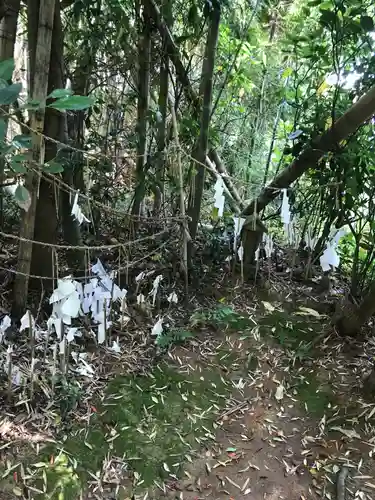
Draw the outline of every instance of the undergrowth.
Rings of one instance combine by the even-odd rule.
[[[57,443],[45,445],[36,462],[23,465],[33,471],[35,492],[34,498],[69,499],[78,498],[80,492],[90,480],[105,480],[101,472],[108,457],[118,457],[125,464],[119,472],[126,489],[132,489],[132,484],[141,488],[149,487],[164,480],[171,474],[178,474],[184,462],[194,460],[195,450],[215,438],[217,412],[223,407],[231,389],[219,372],[212,369],[201,372],[180,373],[176,368],[163,362],[146,376],[131,376],[117,377],[108,384],[104,398],[96,403],[89,420],[85,425],[62,428],[57,438]]]

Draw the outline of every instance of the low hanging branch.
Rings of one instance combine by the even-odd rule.
[[[316,168],[319,162],[326,153],[336,150],[340,142],[345,139],[375,114],[375,87],[373,87],[364,95],[343,115],[336,121],[330,129],[314,141],[312,145],[305,150],[267,186],[263,189],[257,199],[254,199],[243,211],[243,215],[250,215],[254,212],[255,206],[258,213],[266,207],[277,195],[279,190],[287,188],[310,168],[314,167]]]
[[[175,42],[166,22],[163,17],[159,8],[154,0],[143,0],[144,7],[147,11],[150,17],[152,17],[158,29],[162,39],[165,43],[169,58],[173,62],[176,72],[177,77],[183,88],[186,98],[193,108],[194,108],[196,116],[200,116],[200,108],[201,104],[197,94],[194,90],[186,70],[181,60],[178,47]],[[233,184],[228,181],[228,177],[223,176],[223,180],[231,196],[232,206],[234,200],[239,206],[242,210],[242,204],[241,199]],[[206,164],[210,164],[209,161],[211,159],[216,165],[218,173],[222,173],[226,171],[217,153],[213,150],[211,150],[209,158],[206,158]],[[218,162],[213,158],[212,153],[215,152]],[[236,206],[235,211],[239,211]]]

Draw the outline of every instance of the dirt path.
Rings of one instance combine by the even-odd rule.
[[[185,468],[183,480],[168,483],[169,492],[166,496],[195,500],[203,498],[250,500],[297,500],[317,498],[311,487],[311,477],[303,465],[305,448],[302,443],[306,428],[306,420],[295,401],[285,396],[279,402],[275,397],[276,391],[281,382],[280,372],[271,368],[269,361],[269,354],[263,344],[256,354],[258,365],[249,378],[240,376],[241,364],[247,357],[250,349],[255,354],[254,342],[237,339],[230,335],[221,345],[221,350],[228,349],[232,357],[235,352],[239,357],[232,367],[233,372],[222,354],[224,371],[231,377],[234,388],[229,406],[220,415],[217,420],[217,430],[214,444],[208,447],[190,464]],[[184,364],[193,366],[197,358],[196,353],[180,350],[176,355]],[[277,351],[273,352],[273,359],[277,358]]]
[[[55,442],[46,444],[40,436],[32,442],[37,433],[30,426],[21,433],[22,415],[0,427],[1,499],[21,498],[38,499],[130,499],[142,500],[166,498],[186,500],[214,499],[241,500],[315,500],[319,498],[336,499],[335,485],[337,474],[344,464],[349,470],[346,500],[370,500],[375,498],[375,471],[372,457],[375,453],[374,403],[362,401],[358,387],[365,361],[375,347],[371,342],[363,345],[359,357],[348,356],[339,340],[312,346],[310,339],[320,338],[326,319],[305,310],[304,315],[291,318],[291,313],[276,305],[267,304],[256,320],[252,310],[239,314],[225,307],[195,319],[192,324],[197,336],[184,347],[175,347],[146,375],[119,376],[111,380],[99,400],[93,401],[87,415],[81,413],[81,421],[67,421],[56,427]],[[29,433],[28,442],[23,439]]]
[[[206,350],[200,344],[194,348],[175,350],[174,357],[180,364],[195,368],[205,363],[210,366],[214,357],[224,376],[231,380],[233,388],[227,407],[218,418],[214,445],[203,448],[193,462],[185,467],[183,480],[167,482],[168,490],[165,496],[190,500],[204,499],[263,500],[313,500],[319,498],[345,500],[337,495],[337,475],[344,467],[350,471],[345,483],[347,500],[369,500],[375,498],[375,468],[372,457],[375,450],[375,430],[372,424],[375,411],[375,403],[363,401],[359,385],[370,354],[366,349],[374,349],[374,343],[364,344],[357,358],[353,358],[354,345],[348,350],[347,345],[338,339],[319,345],[310,352],[300,340],[301,335],[310,340],[321,333],[323,325],[327,325],[326,317],[311,317],[309,310],[303,311],[308,317],[293,320],[296,331],[291,330],[291,344],[287,343],[283,328],[291,323],[290,313],[280,315],[271,306],[269,312],[277,313],[273,320],[265,322],[267,328],[277,333],[276,338],[285,340],[284,347],[261,334],[265,331],[258,325],[249,330],[245,328],[242,334],[230,333],[221,337],[215,333],[205,340]],[[305,355],[300,364],[296,361],[296,353]]]

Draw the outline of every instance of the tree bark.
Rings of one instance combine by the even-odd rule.
[[[140,32],[138,50],[139,63],[138,78],[138,97],[137,120],[137,127],[138,139],[137,150],[136,173],[136,185],[133,205],[132,210],[133,215],[140,215],[142,205],[146,189],[145,184],[145,174],[147,146],[148,117],[149,109],[150,66],[151,50],[150,22],[144,8],[142,19],[142,29]]]
[[[165,157],[166,135],[166,121],[168,106],[169,72],[169,58],[165,38],[162,41],[162,50],[159,82],[160,80],[159,88],[158,109],[161,118],[158,124],[156,141],[157,143],[156,170],[155,174],[156,180],[154,207],[153,211],[156,216],[159,212],[162,204],[164,192],[164,187]],[[172,23],[172,9],[171,0],[164,0],[161,8],[163,16],[166,20],[168,27],[170,27]]]
[[[373,282],[367,294],[358,307],[349,307],[345,309],[345,313],[339,318],[336,324],[336,327],[339,333],[344,336],[354,336],[359,333],[361,329],[375,313],[375,282]]]
[[[210,19],[205,50],[205,54],[202,67],[201,86],[202,109],[200,125],[200,134],[192,155],[193,161],[192,168],[197,171],[195,178],[193,195],[190,201],[189,212],[191,219],[189,230],[191,238],[195,240],[199,218],[204,187],[205,169],[205,164],[208,146],[208,137],[212,105],[213,79],[216,52],[219,30],[221,11],[219,0],[212,1],[212,9],[209,15]]]
[[[34,235],[35,240],[53,244],[57,241],[59,221],[61,218],[64,239],[69,245],[77,246],[82,244],[80,229],[78,224],[71,214],[70,194],[63,190],[59,190],[58,186],[42,178],[40,184],[40,194],[37,205],[35,230]],[[56,1],[51,51],[51,58],[48,85],[48,93],[58,88],[64,88],[63,37],[59,0]],[[68,140],[66,114],[47,107],[46,111],[44,131],[45,135],[56,140],[61,144],[65,144]],[[53,277],[53,258],[51,248],[39,245],[35,245],[33,249],[33,255],[31,268],[32,274],[39,276]],[[69,267],[73,270],[84,269],[84,257],[83,252],[73,249],[68,251],[66,255]],[[55,142],[47,140],[46,144],[45,161],[48,162],[56,157],[58,148]],[[71,167],[69,166],[64,169],[63,178],[64,182],[73,187],[73,180]],[[43,284],[45,290],[52,286],[52,280],[46,280]],[[40,287],[40,280],[32,280],[32,286]]]
[[[179,50],[175,42],[167,24],[164,19],[157,5],[154,0],[143,0],[144,8],[154,20],[162,38],[165,42],[168,54],[175,67],[177,76],[182,86],[186,96],[189,102],[192,103],[195,108],[199,109],[199,103],[197,94],[194,91],[186,70],[182,62],[179,54]]]
[[[307,148],[285,169],[267,186],[263,189],[257,199],[252,201],[243,211],[243,215],[249,215],[253,213],[255,205],[258,213],[268,205],[279,193],[280,189],[287,188],[310,168],[317,168],[319,160],[329,151],[333,151],[339,147],[339,143],[357,130],[359,127],[373,116],[375,112],[375,87],[373,87],[364,95],[343,115],[338,119],[328,131],[314,141],[311,146]]]
[[[20,6],[20,0],[8,0],[6,7],[2,1],[0,4],[0,61],[4,61],[14,57],[14,50],[16,37],[18,17]],[[0,156],[0,185],[4,184],[4,174],[5,160],[4,156]],[[0,189],[0,226],[3,227],[3,189]],[[8,125],[8,120],[2,111],[0,113],[0,119],[5,119],[5,137],[6,137]],[[9,107],[7,106],[3,106],[5,113],[8,111]]]
[[[149,15],[153,18],[162,38],[165,40],[167,50],[170,58],[175,68],[177,77],[184,91],[187,100],[194,110],[194,115],[199,116],[201,105],[198,96],[194,90],[186,70],[181,60],[178,48],[168,27],[159,9],[154,0],[143,0],[143,3],[146,9],[148,9]],[[224,176],[223,179],[229,192],[232,196],[233,202],[236,198],[236,194],[232,192],[231,187],[228,183],[228,178]],[[209,157],[206,163],[210,162]],[[218,178],[213,174],[214,179]]]
[[[49,70],[51,54],[51,44],[54,18],[55,0],[43,0],[39,7],[39,2],[29,0],[28,7],[29,14],[33,20],[38,19],[34,32],[36,36],[29,40],[30,56],[30,67],[31,95],[33,100],[44,102],[47,95]],[[31,170],[26,180],[26,184],[31,197],[31,204],[29,210],[23,216],[20,235],[26,241],[20,241],[19,248],[17,272],[14,286],[13,313],[18,316],[24,313],[27,299],[33,246],[31,242],[34,238],[37,202],[39,191],[39,176]],[[44,129],[45,113],[43,107],[32,113],[31,122],[31,128],[36,131],[32,133],[32,156],[33,164],[43,165],[45,150],[43,138],[41,134]]]

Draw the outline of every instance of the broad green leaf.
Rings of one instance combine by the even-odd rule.
[[[28,109],[26,110],[33,109],[37,109],[41,107],[41,102],[36,100],[30,99],[22,106],[20,107],[23,109]]]
[[[0,141],[4,141],[5,137],[6,129],[6,123],[4,119],[2,118],[0,118]]]
[[[0,105],[8,105],[14,103],[17,99],[20,93],[22,88],[22,84],[16,83],[18,84],[12,84],[7,87],[0,89]]]
[[[330,26],[331,25],[335,22],[336,18],[336,14],[330,10],[323,10],[321,14],[320,21],[322,24]]]
[[[88,108],[95,102],[92,98],[85,96],[80,96],[72,96],[59,99],[53,103],[47,106],[49,107],[63,111],[66,110],[83,110]]]
[[[26,154],[15,154],[12,158],[12,162],[17,162],[19,163],[24,161],[28,161],[30,158],[30,156]]]
[[[45,164],[44,167],[47,172],[50,173],[54,174],[63,172],[64,170],[63,166],[59,163],[54,161],[50,161],[50,162]]]
[[[27,189],[23,186],[22,185],[18,185],[15,191],[15,199],[18,205],[26,211],[30,208],[31,202],[31,198],[30,194]]]
[[[14,137],[12,143],[15,146],[19,148],[27,149],[31,148],[31,137],[27,135],[22,134]]]
[[[72,95],[72,90],[70,89],[56,89],[50,93],[47,97],[48,98],[54,98],[58,99],[59,98],[63,98],[68,97]]]
[[[319,6],[320,9],[323,10],[329,10],[333,8],[332,2],[331,1],[328,1],[321,3]]]
[[[294,68],[288,67],[283,71],[282,76],[284,78],[286,78],[292,75],[293,71],[293,69]]]
[[[364,31],[369,32],[374,31],[374,22],[372,17],[368,16],[361,16],[360,20],[360,24]]]
[[[0,78],[6,81],[11,80],[15,66],[14,59],[12,58],[0,62]]]
[[[11,165],[10,164],[12,171],[18,174],[22,174],[27,172],[27,170],[26,168],[21,162],[15,161],[12,158]]]

